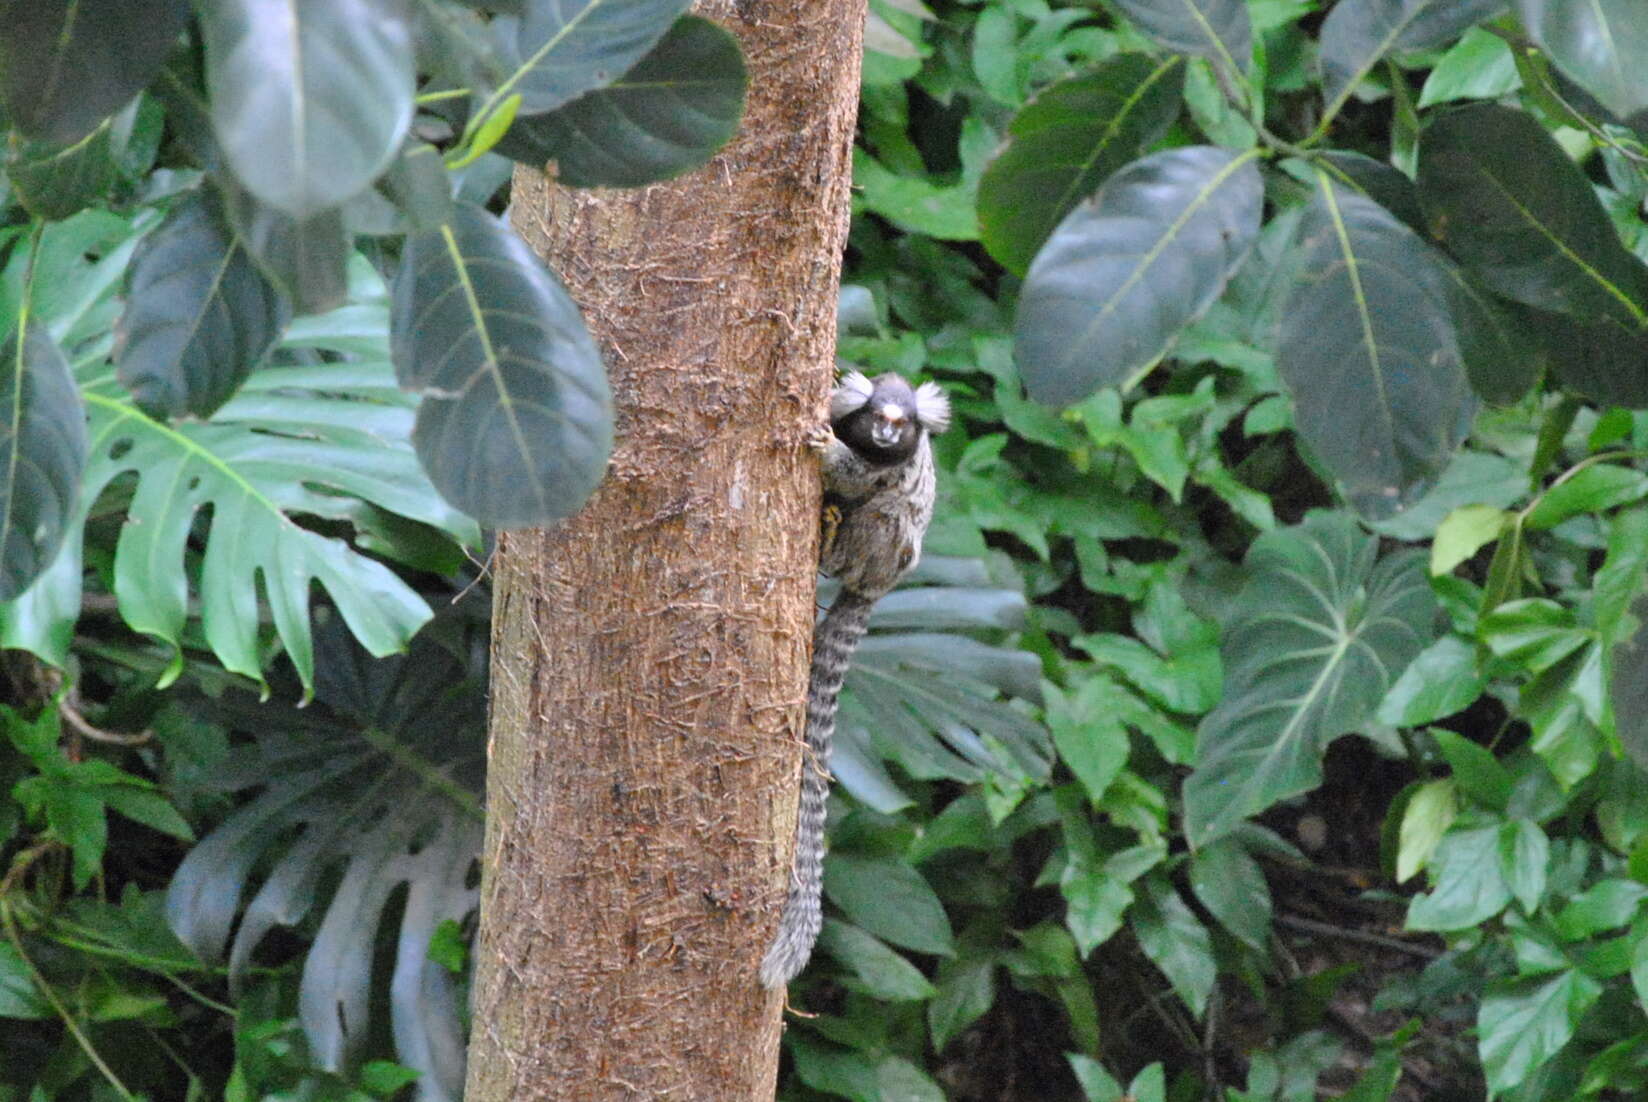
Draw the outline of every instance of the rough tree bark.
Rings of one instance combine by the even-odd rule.
[[[579,193],[554,188],[535,173],[518,175],[512,211],[518,229],[562,274],[604,348],[618,402],[618,446],[606,483],[580,515],[560,527],[504,536],[496,560],[488,820],[467,1100],[475,1102],[533,1099],[674,1098],[688,1101],[773,1097],[782,1001],[758,987],[755,972],[786,887],[816,565],[817,468],[802,439],[822,413],[833,358],[835,302],[845,230],[864,0],[711,0],[697,9],[739,35],[750,67],[749,107],[739,137],[704,171],[642,191]]]

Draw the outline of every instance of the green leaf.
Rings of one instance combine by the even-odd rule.
[[[1168,50],[1208,58],[1229,75],[1248,72],[1253,51],[1252,28],[1245,0],[1116,0],[1116,6],[1146,34]]]
[[[1366,725],[1396,676],[1433,637],[1434,602],[1417,552],[1401,552],[1378,559],[1378,540],[1358,533],[1353,521],[1343,513],[1312,513],[1301,525],[1266,533],[1254,541],[1244,565],[1245,583],[1224,624],[1222,653],[1226,688],[1224,701],[1202,721],[1198,734],[1197,764],[1184,789],[1187,835],[1196,847],[1229,831],[1241,819],[1321,783],[1321,755],[1333,738]]]
[[[1032,263],[1021,292],[1015,325],[1016,359],[1032,398],[1060,406],[1082,398],[1100,386],[1125,385],[1148,370],[1165,354],[1181,330],[1207,310],[1251,251],[1259,233],[1263,186],[1253,155],[1197,145],[1144,156],[1110,177],[1091,200],[1078,206],[1059,224]]]
[[[117,168],[111,136],[112,124],[107,119],[86,135],[67,146],[33,142],[12,142],[7,151],[5,173],[15,191],[16,197],[31,214],[49,220],[63,219],[103,199],[117,180]]]
[[[1175,991],[1196,1017],[1202,1017],[1217,976],[1210,934],[1164,876],[1153,874],[1145,882],[1145,892],[1136,903],[1132,915],[1132,927],[1142,949],[1170,981]]]
[[[1555,916],[1555,930],[1564,941],[1576,942],[1631,923],[1638,915],[1642,902],[1648,895],[1648,887],[1631,880],[1609,878],[1597,882],[1569,901]]]
[[[1066,903],[1065,924],[1083,956],[1107,941],[1121,928],[1124,915],[1135,899],[1135,894],[1126,881],[1114,875],[1107,868],[1097,868],[1085,863],[1071,861],[1061,875],[1059,886]]]
[[[1120,1084],[1093,1058],[1077,1053],[1066,1053],[1066,1057],[1082,1089],[1085,1102],[1124,1102],[1124,1095]]]
[[[485,626],[464,628],[459,613],[414,641],[407,656],[375,661],[364,654],[335,619],[316,628],[320,662],[315,699],[305,707],[284,696],[275,703],[259,703],[251,693],[233,692],[197,705],[206,717],[237,732],[235,747],[207,778],[214,790],[239,794],[235,809],[187,853],[166,891],[166,919],[181,941],[206,962],[226,962],[231,989],[239,991],[264,939],[278,927],[300,925],[310,932],[296,999],[313,1066],[335,1071],[356,1065],[366,1038],[394,1034],[397,1061],[420,1071],[431,1097],[458,1098],[463,1084],[462,997],[453,978],[427,955],[442,922],[463,922],[475,911],[479,889],[469,880],[483,840],[479,793],[484,787],[484,673],[462,662],[484,638]]]
[[[1502,604],[1480,618],[1478,625],[1478,636],[1497,656],[1517,663],[1535,672],[1548,669],[1589,642],[1591,634],[1576,625],[1573,612],[1554,601],[1542,598],[1528,598]]]
[[[1489,289],[1527,305],[1597,321],[1608,320],[1634,333],[1648,323],[1648,268],[1626,251],[1586,177],[1545,129],[1528,114],[1493,104],[1479,104],[1441,115],[1426,128],[1420,147],[1418,179],[1421,201],[1434,235]]]
[[[123,0],[0,0],[0,94],[0,111],[10,123],[32,139],[59,144],[75,143],[138,94],[162,67],[190,16],[189,0],[147,0],[142,4]]]
[[[963,958],[940,968],[937,981],[937,989],[927,1007],[927,1023],[934,1050],[941,1052],[949,1042],[986,1013],[994,1003],[996,995],[995,973],[997,964],[991,959]]]
[[[389,166],[407,133],[412,119],[415,72],[413,41],[408,15],[395,0],[292,0],[274,5],[258,0],[219,0],[200,9],[210,107],[217,139],[236,177],[258,199],[296,218],[306,219],[365,190]]]
[[[1434,576],[1450,574],[1457,566],[1471,557],[1485,545],[1499,538],[1509,518],[1509,514],[1504,510],[1486,505],[1466,505],[1451,511],[1437,529],[1431,550],[1430,573]]]
[[[1525,523],[1530,529],[1541,530],[1553,528],[1571,518],[1583,514],[1601,514],[1620,505],[1639,500],[1648,494],[1648,475],[1628,467],[1614,464],[1597,464],[1584,468],[1545,491],[1528,514]]]
[[[1427,864],[1458,813],[1455,782],[1449,780],[1426,781],[1413,792],[1404,809],[1399,831],[1399,840],[1396,867],[1396,881],[1402,884]]]
[[[277,287],[299,315],[327,312],[344,304],[348,290],[347,266],[354,247],[340,208],[329,209],[300,220],[259,201],[228,176],[216,180],[224,214],[239,246],[244,248],[266,278]]]
[[[191,413],[206,418],[224,404],[250,373],[262,365],[288,321],[288,306],[224,223],[217,204],[207,192],[196,192],[177,206],[141,243],[127,272],[126,307],[118,323],[115,357],[118,376],[140,408],[160,419]]]
[[[522,114],[530,115],[550,111],[590,91],[607,86],[634,67],[664,36],[688,7],[691,0],[562,0],[556,3],[533,3],[521,19],[496,20],[508,45],[512,70],[477,115],[485,116],[504,98],[518,92],[522,97]]]
[[[1511,50],[1505,40],[1484,30],[1473,28],[1443,54],[1426,78],[1417,106],[1421,108],[1458,100],[1495,100],[1518,89],[1522,84]]]
[[[1479,1053],[1491,1093],[1497,1094],[1522,1084],[1532,1071],[1555,1055],[1572,1037],[1580,1020],[1601,995],[1602,985],[1578,970],[1569,970],[1548,976],[1502,981],[1491,986],[1483,997],[1477,1023]]]
[[[488,528],[544,524],[577,511],[603,476],[613,440],[611,398],[603,365],[575,305],[552,273],[499,221],[477,207],[458,205],[449,224],[408,237],[394,284],[392,353],[401,385],[424,392],[412,440],[431,479],[444,498]]]
[[[44,326],[25,315],[16,329],[0,343],[0,483],[0,600],[10,600],[30,587],[52,564],[78,517],[82,475],[86,465],[88,447],[84,408],[66,361]]]
[[[1465,437],[1475,405],[1466,378],[1451,306],[1452,284],[1445,259],[1376,202],[1334,185],[1325,174],[1318,174],[1317,191],[1299,229],[1303,259],[1284,316],[1276,365],[1294,398],[1296,429],[1359,512],[1376,517],[1389,516],[1434,484]]]
[[[1518,819],[1500,825],[1500,855],[1502,875],[1512,894],[1527,914],[1532,915],[1537,909],[1545,892],[1550,849],[1547,837],[1538,824],[1526,819]]]
[[[955,952],[950,927],[938,898],[921,874],[902,860],[833,853],[825,868],[824,892],[858,926],[894,944],[925,953],[948,956]]]
[[[1555,380],[1565,389],[1600,404],[1635,409],[1648,408],[1648,373],[1642,366],[1648,359],[1648,333],[1624,327],[1612,320],[1588,323],[1561,314],[1525,307],[1521,311],[1525,319],[1524,335],[1548,362]]]
[[[0,1019],[44,1020],[55,1017],[56,1012],[48,1001],[37,991],[30,972],[14,945],[8,941],[0,941]]]
[[[937,184],[926,178],[901,175],[888,169],[861,147],[855,147],[852,178],[854,188],[859,194],[855,202],[893,222],[906,231],[944,240],[967,241],[977,239],[979,231],[975,206],[975,187],[966,181],[951,185]]]
[[[1511,796],[1512,776],[1490,750],[1452,731],[1436,730],[1433,735],[1443,756],[1447,761],[1459,790],[1486,807],[1503,813]]]
[[[1473,25],[1502,11],[1508,0],[1344,0],[1331,10],[1320,31],[1320,60],[1324,97],[1329,101],[1328,112],[1335,115],[1355,86],[1390,51],[1426,49],[1444,43]]]
[[[1622,120],[1635,123],[1639,114],[1648,110],[1648,74],[1643,73],[1640,60],[1648,54],[1648,25],[1636,0],[1585,0],[1580,4],[1569,0],[1516,0],[1516,10],[1526,31],[1566,75]]]
[[[1412,727],[1434,722],[1463,710],[1481,695],[1487,684],[1486,675],[1479,669],[1474,648],[1469,642],[1456,635],[1448,635],[1426,648],[1407,666],[1380,704],[1377,715],[1380,722],[1393,726]]]
[[[701,166],[734,135],[743,113],[747,75],[737,40],[725,29],[695,15],[682,16],[641,61],[622,77],[548,113],[518,119],[496,148],[517,161],[538,166],[553,162],[556,182],[573,187],[634,187],[673,178]]]
[[[1486,826],[1451,831],[1439,843],[1430,863],[1434,872],[1435,888],[1411,901],[1407,919],[1410,930],[1445,931],[1469,929],[1500,913],[1513,897],[1504,878],[1500,856],[1498,826]]]
[[[1110,58],[1093,69],[1051,84],[1015,115],[1008,128],[1008,142],[981,175],[977,197],[980,241],[1003,266],[1022,276],[1056,225],[1104,180],[1160,138],[1177,114],[1185,66],[1178,58],[1158,60],[1130,52]]]
[[[849,985],[878,999],[890,1001],[914,1001],[934,997],[935,989],[910,962],[872,935],[854,926],[827,918],[820,933],[820,945],[849,970],[853,978],[847,981]]]
[[[1235,838],[1228,836],[1217,840],[1193,853],[1190,868],[1190,884],[1198,899],[1232,935],[1262,955],[1268,953],[1271,930],[1271,898],[1263,872],[1245,846]]]
[[[1059,755],[1086,789],[1089,799],[1096,804],[1126,763],[1129,752],[1129,740],[1118,698],[1127,696],[1126,691],[1104,676],[1086,680],[1067,695],[1049,686],[1047,690],[1046,721]]]

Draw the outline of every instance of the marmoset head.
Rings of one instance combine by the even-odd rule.
[[[886,373],[873,380],[854,370],[844,375],[832,394],[830,415],[834,434],[858,455],[876,464],[891,464],[903,461],[914,453],[923,432],[938,433],[948,427],[950,414],[948,398],[936,384],[927,381],[914,388],[898,374]]]

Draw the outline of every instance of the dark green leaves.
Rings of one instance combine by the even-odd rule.
[[[525,113],[548,112],[590,90],[608,85],[640,61],[690,5],[690,0],[561,0],[531,5],[519,23],[513,46],[521,66],[503,82],[489,104],[516,93],[522,95],[521,110]]]
[[[1052,404],[1071,403],[1103,385],[1123,385],[1158,362],[1183,327],[1209,308],[1248,253],[1258,233],[1263,185],[1252,155],[1198,145],[1143,157],[1111,177],[1092,200],[1077,207],[1056,229],[1031,266],[1020,299],[1015,331],[1017,360],[1031,397]]]
[[[27,588],[55,558],[70,525],[77,521],[80,482],[87,451],[85,415],[66,360],[44,328],[25,316],[21,327],[0,342],[0,600],[9,600]]]
[[[1148,35],[1166,48],[1177,52],[1209,58],[1228,73],[1242,73],[1248,70],[1252,52],[1252,29],[1245,0],[1117,0],[1117,6]]]
[[[0,105],[11,124],[33,139],[65,146],[79,140],[143,89],[160,69],[191,13],[187,0],[0,0]]]
[[[1360,533],[1347,514],[1314,513],[1296,527],[1268,532],[1254,542],[1245,562],[1247,580],[1223,628],[1222,657],[1226,673],[1224,699],[1198,728],[1197,764],[1184,789],[1187,832],[1193,845],[1201,846],[1228,832],[1240,820],[1321,782],[1321,754],[1334,738],[1367,724],[1392,681],[1432,638],[1433,601],[1419,553],[1407,550],[1378,560],[1378,540]]]
[[[224,0],[204,7],[200,16],[205,41],[210,108],[218,140],[238,179],[259,199],[301,219],[362,192],[387,166],[399,148],[413,117],[414,61],[411,30],[400,0]]]
[[[999,261],[1022,276],[1057,223],[1106,178],[1159,138],[1178,113],[1184,66],[1178,57],[1160,61],[1137,54],[1125,54],[1109,59],[1092,70],[1050,85],[1014,117],[1009,129],[1009,142],[980,178],[977,202],[981,241]]]
[[[1420,149],[1418,180],[1423,208],[1434,235],[1483,283],[1497,293],[1532,306],[1636,329],[1648,324],[1648,269],[1625,249],[1587,179],[1551,136],[1529,114],[1485,103],[1445,114],[1425,131]]]
[[[117,172],[109,122],[105,120],[84,137],[66,145],[24,141],[13,143],[6,158],[5,171],[19,199],[31,214],[51,220],[65,218],[101,199],[114,182]]]
[[[205,417],[222,405],[271,350],[286,322],[287,308],[275,288],[260,273],[240,243],[225,226],[210,195],[199,192],[179,205],[139,248],[128,271],[127,307],[119,324],[120,339],[116,357],[119,376],[141,408],[164,417],[190,412]]]
[[[1446,261],[1385,209],[1369,199],[1334,186],[1323,176],[1299,229],[1299,281],[1284,311],[1276,364],[1294,397],[1297,430],[1359,511],[1374,517],[1385,517],[1415,497],[1440,474],[1467,433],[1473,407],[1449,305],[1455,286],[1446,269]]]
[[[1442,44],[1476,23],[1504,9],[1507,0],[1343,0],[1332,9],[1322,27],[1320,49],[1324,96],[1332,106],[1343,102],[1357,82],[1385,55],[1393,50],[1418,50]]]
[[[698,167],[731,138],[742,115],[746,77],[742,56],[732,35],[715,24],[694,16],[683,16],[633,69],[612,83],[592,91],[547,114],[518,118],[497,149],[516,159],[540,165],[554,160],[556,181],[573,186],[631,187],[668,179]]]
[[[1648,110],[1648,71],[1644,70],[1643,59],[1648,56],[1648,21],[1638,0],[1517,0],[1517,11],[1530,35],[1554,61],[1561,71],[1622,120],[1636,121],[1633,117]]]
[[[540,524],[575,512],[602,477],[613,438],[610,394],[599,354],[566,290],[518,238],[480,208],[457,206],[450,224],[408,237],[394,288],[392,353],[401,385],[424,392],[413,442],[433,482],[446,499],[490,528]]]

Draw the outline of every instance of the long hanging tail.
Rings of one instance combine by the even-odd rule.
[[[803,760],[791,882],[776,935],[763,960],[760,971],[761,984],[772,990],[783,986],[803,969],[809,958],[822,924],[821,892],[826,804],[830,780],[827,765],[835,724],[838,697],[853,653],[866,630],[875,599],[843,588],[815,630],[805,725]]]

